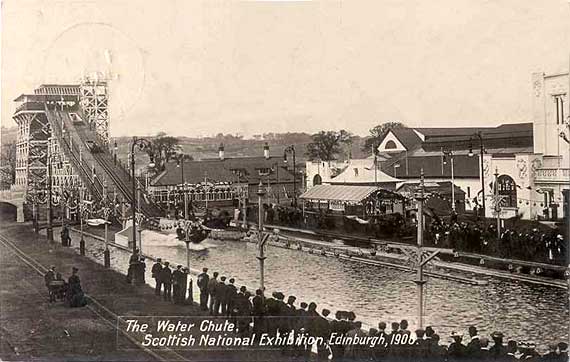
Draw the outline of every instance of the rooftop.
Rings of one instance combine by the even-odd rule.
[[[287,168],[288,164],[284,162],[282,157],[270,157],[267,159],[262,156],[260,157],[248,157],[226,158],[222,160],[218,158],[206,159],[198,161],[185,161],[183,166],[184,170],[184,182],[191,184],[197,184],[205,180],[219,182],[225,181],[239,183],[237,182],[258,183],[262,179],[264,183],[268,180],[272,183],[278,182],[280,183],[293,182],[293,174]],[[177,162],[170,162],[165,165],[165,170],[152,181],[152,186],[159,186],[176,185],[182,183],[182,167],[177,167]]]

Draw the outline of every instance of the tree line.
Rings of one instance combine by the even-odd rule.
[[[306,154],[309,160],[314,160],[329,161],[336,160],[343,156],[350,158],[351,154],[345,154],[352,144],[355,138],[353,134],[345,130],[338,131],[321,131],[311,136],[311,141],[306,148]],[[390,121],[377,125],[369,130],[369,136],[366,138],[361,150],[367,154],[372,154],[381,141],[389,131],[393,129],[406,127],[402,122],[394,121]]]

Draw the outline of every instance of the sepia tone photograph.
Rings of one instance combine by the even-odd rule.
[[[3,0],[1,5],[0,88],[0,361],[42,361],[420,362],[491,361],[567,362],[570,339],[570,0],[362,0]]]

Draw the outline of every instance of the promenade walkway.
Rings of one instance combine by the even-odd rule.
[[[108,269],[68,248],[64,248],[57,242],[50,244],[45,237],[34,233],[30,224],[2,223],[0,235],[0,259],[3,271],[0,277],[0,359],[5,360],[29,360],[34,359],[54,361],[89,361],[94,360],[117,361],[178,360],[220,361],[225,360],[246,360],[250,361],[275,359],[276,351],[228,350],[206,351],[156,351],[144,350],[136,347],[126,350],[117,350],[117,337],[121,332],[122,324],[117,322],[117,316],[195,316],[204,315],[197,305],[174,305],[155,296],[152,288],[147,285],[136,287],[127,283],[124,274]],[[89,307],[70,309],[61,302],[49,304],[42,274],[52,264],[67,280],[73,266],[78,267],[83,289],[89,298]]]

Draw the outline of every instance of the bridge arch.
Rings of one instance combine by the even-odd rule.
[[[0,201],[0,220],[5,221],[17,221],[18,217],[18,209],[22,207],[15,202],[9,201]]]

